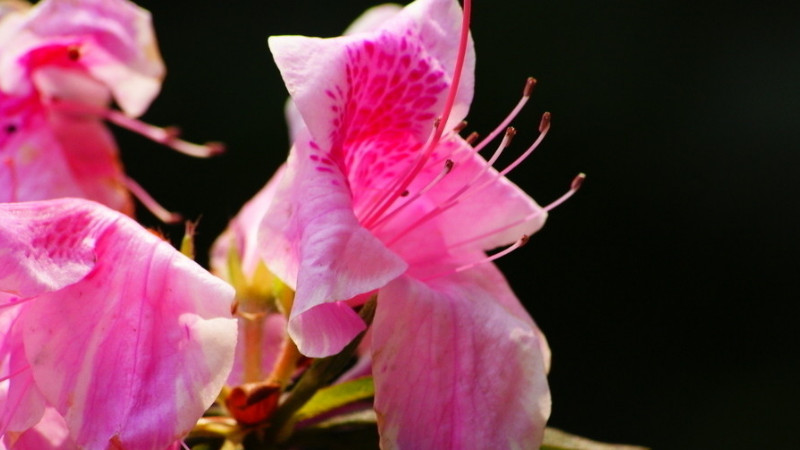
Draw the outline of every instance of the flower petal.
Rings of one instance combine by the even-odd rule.
[[[270,180],[253,198],[248,201],[231,221],[227,229],[217,239],[212,247],[210,261],[212,272],[224,277],[227,272],[227,261],[231,245],[235,246],[241,259],[242,269],[245,274],[252,275],[256,268],[261,257],[258,247],[258,234],[261,222],[272,204],[275,193],[285,170],[285,165],[279,168]]]
[[[447,89],[456,64],[457,45],[442,45],[457,38],[461,24],[461,12],[457,3],[449,0],[419,0],[387,20],[375,31],[330,39],[309,38],[298,36],[270,37],[269,45],[289,91],[311,134],[322,148],[334,150],[348,141],[361,139],[365,135],[390,131],[413,134],[418,141],[424,141],[431,130],[435,117],[442,112]],[[474,51],[470,40],[456,102],[449,120],[451,126],[461,121],[466,114],[473,90]],[[371,29],[375,24],[357,25],[356,29]]]
[[[0,259],[0,292],[12,293],[24,298],[60,289],[76,282],[86,276],[95,264],[94,246],[100,230],[113,220],[113,215],[87,207],[82,202],[75,200],[61,200],[56,208],[46,202],[38,203],[0,204],[0,246],[3,250]]]
[[[52,270],[57,261],[68,262],[72,256],[91,270],[73,283],[45,292],[24,304],[15,327],[21,327],[25,353],[34,381],[48,403],[63,416],[76,445],[89,448],[104,448],[112,443],[128,448],[163,448],[185,434],[216,397],[230,370],[236,338],[236,324],[229,314],[234,290],[179,253],[169,245],[128,218],[93,202],[73,199],[0,206],[0,213],[17,220],[0,220],[4,236],[18,230],[40,238],[27,241],[34,251],[41,245],[45,269]],[[24,267],[21,275],[10,280],[32,278]],[[74,270],[67,273],[74,279],[81,271]],[[16,257],[4,254],[3,262]],[[5,229],[9,221],[14,229]]]
[[[378,288],[405,271],[406,264],[359,224],[353,213],[349,190],[340,171],[311,141],[299,141],[293,149],[281,185],[276,192],[272,207],[262,223],[261,234],[262,255],[269,269],[296,291],[289,324],[289,332],[303,354],[314,357],[327,356],[338,352],[364,328],[364,324],[349,307],[332,305],[320,306],[330,302],[343,301]],[[308,312],[309,316],[301,319]]]
[[[117,147],[109,130],[97,118],[72,116],[45,112],[35,96],[22,97],[0,94],[0,149],[4,155],[0,159],[0,202],[41,200],[64,197],[82,197],[97,201],[128,214],[133,214],[133,204],[123,184],[124,175],[118,159]]]
[[[34,426],[15,436],[6,435],[5,439],[10,448],[48,450],[71,450],[77,448],[69,437],[69,433],[65,422],[63,418],[54,408],[46,407],[40,421]],[[3,442],[0,442],[0,449],[2,449]]]
[[[21,94],[30,91],[29,71],[42,63],[32,52],[77,46],[81,53],[78,61],[71,61],[66,51],[61,52],[57,60],[49,52],[43,62],[50,66],[69,68],[80,68],[107,86],[122,109],[134,117],[142,114],[160,89],[161,80],[164,75],[164,66],[157,48],[149,12],[126,0],[86,0],[79,2],[68,0],[43,0],[29,10],[22,21],[13,23],[13,38],[3,43],[0,59],[0,88],[7,92]],[[59,91],[45,93],[65,98],[75,97],[75,92]],[[24,64],[20,64],[24,58],[28,58]]]
[[[0,306],[0,381],[0,426],[0,437],[8,432],[23,431],[35,425],[40,419],[45,410],[45,401],[35,384],[29,367],[24,357],[24,348],[20,330],[13,327],[18,320],[22,304],[11,306]],[[0,298],[6,295],[0,293]]]
[[[486,169],[486,162],[480,155],[476,154],[464,140],[456,136],[442,143],[442,147],[456,147],[444,152],[458,156],[453,169],[438,185],[427,194],[432,204],[443,205],[455,193],[470,182],[474,187],[465,192],[459,199],[457,204],[436,219],[438,228],[446,231],[444,237],[448,245],[457,245],[466,242],[473,248],[488,250],[515,242],[524,234],[530,235],[542,228],[548,214],[529,196],[521,189],[504,177],[498,177],[497,171],[493,168]]]
[[[381,290],[373,330],[373,374],[376,382],[375,409],[378,414],[382,448],[538,448],[550,410],[550,396],[545,374],[545,364],[538,332],[529,317],[520,317],[521,306],[510,309],[495,298],[498,293],[507,298],[513,296],[505,283],[490,285],[483,278],[487,264],[461,274],[435,280],[428,286],[409,277],[401,277]]]

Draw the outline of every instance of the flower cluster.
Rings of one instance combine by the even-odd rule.
[[[475,56],[469,28],[471,0],[417,0],[404,8],[388,5],[370,9],[339,38],[323,39],[295,36],[270,37],[269,46],[290,94],[287,114],[293,142],[287,161],[232,222],[212,247],[211,274],[134,221],[130,192],[164,220],[176,219],[122,172],[115,144],[104,122],[126,127],[192,156],[209,156],[220,151],[217,145],[198,146],[178,139],[174,132],[136,121],[157,94],[164,73],[148,12],[125,0],[42,0],[37,5],[4,0],[0,2],[0,399],[0,448],[166,448],[220,439],[233,446],[274,445],[302,447],[304,432],[377,425],[381,448],[535,448],[541,444],[551,405],[547,377],[551,354],[545,338],[492,261],[524,244],[544,223],[548,212],[577,191],[582,174],[564,196],[543,208],[505,177],[541,143],[549,128],[550,114],[542,116],[539,137],[506,168],[493,167],[516,133],[508,126],[530,97],[535,80],[527,80],[521,100],[500,125],[480,142],[460,135],[473,93]],[[501,142],[487,158],[480,154],[497,137]]]

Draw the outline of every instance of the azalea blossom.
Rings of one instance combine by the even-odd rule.
[[[504,176],[534,150],[549,128],[549,113],[542,118],[539,138],[509,166],[497,172],[492,166],[515,132],[506,128],[530,96],[534,81],[527,82],[522,99],[498,128],[474,147],[457,133],[472,99],[474,52],[468,30],[470,2],[464,1],[464,15],[454,0],[419,0],[405,7],[383,6],[368,11],[341,38],[325,39],[291,36],[272,37],[268,42],[291,96],[289,118],[294,144],[262,218],[258,246],[265,265],[296,292],[287,330],[302,354],[317,358],[337,353],[366,327],[352,308],[377,294],[377,309],[371,333],[371,356],[381,445],[385,448],[533,448],[539,444],[551,406],[546,377],[550,354],[544,337],[491,261],[521,245],[543,225],[547,212],[577,190],[581,176],[564,196],[543,209]],[[487,160],[478,153],[505,130],[501,144]],[[485,252],[503,246],[510,246],[489,258]]]
[[[172,217],[151,199],[143,189],[124,175],[114,139],[102,120],[107,120],[194,156],[207,156],[220,150],[219,146],[198,146],[178,139],[175,130],[154,127],[133,119],[143,113],[159,91],[165,70],[156,43],[149,12],[126,0],[43,0],[32,6],[24,2],[0,0],[0,201],[27,201],[69,196],[89,198],[130,215],[134,211],[128,191],[136,195],[157,215],[166,220]],[[112,99],[123,111],[108,109]]]
[[[217,396],[230,371],[236,339],[236,323],[230,312],[234,290],[171,247],[168,243],[120,213],[83,199],[61,199],[48,201],[0,204],[0,337],[0,447],[45,448],[167,448],[182,438]]]

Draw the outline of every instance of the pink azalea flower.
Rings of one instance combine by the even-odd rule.
[[[386,448],[533,448],[539,445],[551,405],[546,375],[550,355],[545,339],[491,261],[519,246],[543,225],[547,212],[578,188],[580,176],[566,195],[544,209],[503,176],[531,153],[549,128],[549,114],[542,118],[540,137],[513,164],[499,172],[491,167],[514,134],[509,128],[497,151],[487,161],[477,153],[504,130],[529,97],[534,82],[530,79],[521,101],[495,131],[474,147],[456,133],[472,99],[474,52],[468,29],[469,16],[452,0],[418,0],[401,10],[387,5],[369,11],[341,38],[323,39],[294,36],[271,37],[269,45],[294,103],[288,110],[294,142],[285,171],[261,225],[260,247],[269,269],[297,291],[287,329],[302,353],[316,358],[335,354],[366,327],[351,306],[376,293],[378,305],[371,336],[372,370],[382,447]],[[511,244],[506,250],[487,258],[485,251]]]
[[[102,121],[108,120],[193,156],[206,156],[219,150],[218,146],[198,146],[177,139],[174,131],[149,126],[133,119],[143,113],[159,91],[164,73],[164,66],[157,48],[149,12],[126,0],[43,0],[32,6],[22,2],[5,2],[0,10],[0,201],[26,201],[68,196],[77,196],[91,199],[128,214],[133,212],[129,189],[161,218],[170,219],[169,213],[160,208],[136,183],[124,176],[114,140]],[[122,112],[108,109],[112,100],[121,108]]]
[[[230,371],[236,339],[236,324],[230,313],[234,290],[123,214],[86,200],[64,199],[36,202],[0,204],[0,356],[0,442],[9,447],[32,448],[165,448],[186,434],[217,396]]]

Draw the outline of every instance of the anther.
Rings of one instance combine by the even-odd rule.
[[[71,45],[67,47],[67,57],[72,61],[78,61],[80,58],[81,54],[81,50],[79,46],[77,45]]]
[[[406,207],[428,192],[442,180],[445,176],[451,172],[455,164],[451,159],[447,159],[442,170],[436,177],[420,190],[401,204],[375,221],[374,223],[370,224],[373,229],[377,228],[381,224],[385,223]],[[409,191],[405,190],[400,196],[403,197],[407,197]]]
[[[554,201],[543,208],[544,210],[548,212],[557,207],[567,200],[579,190],[583,183],[586,177],[585,173],[579,173],[572,181],[570,186],[570,190]]]
[[[506,130],[505,134],[505,138],[508,139],[507,144],[510,144],[511,140],[516,134],[516,129],[513,127],[508,127]]]
[[[465,139],[466,143],[470,145],[472,145],[477,141],[480,136],[478,132],[471,132]]]
[[[536,79],[532,77],[528,77],[525,84],[523,91],[523,96],[526,97],[530,97],[532,94],[534,88],[537,83]]]
[[[462,121],[453,128],[453,132],[458,133],[462,131],[468,124],[466,120]]]
[[[571,184],[571,189],[576,191],[581,187],[583,183],[587,176],[583,173],[579,173],[573,180]]]
[[[529,242],[529,236],[523,234],[521,238],[508,247],[492,255],[477,261],[460,266],[454,269],[425,278],[423,281],[427,281],[444,276],[461,272],[483,264],[492,262],[507,255],[525,245]]]
[[[539,126],[539,132],[544,134],[545,130],[549,129],[551,121],[551,115],[549,112],[545,112],[542,116]]]
[[[523,91],[523,95],[513,109],[493,131],[477,145],[475,147],[475,152],[480,152],[486,145],[497,137],[512,121],[519,113],[530,99],[530,97],[532,90],[536,83],[535,78],[527,78]]]
[[[4,129],[5,133],[10,134],[11,134],[15,133],[18,129],[16,125],[14,124],[9,124],[4,127]]]

